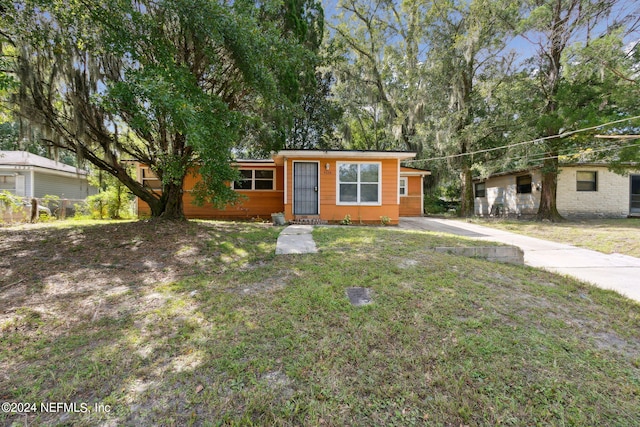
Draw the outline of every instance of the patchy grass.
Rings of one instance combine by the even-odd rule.
[[[275,242],[280,228],[257,224],[198,222],[170,225],[152,222],[0,229],[0,402],[71,402],[103,405],[101,411],[15,414],[0,413],[1,424],[138,425],[624,425],[640,424],[640,306],[619,295],[527,267],[491,263],[430,251],[433,246],[473,245],[475,241],[389,228],[319,227],[313,231],[320,253],[275,257]],[[372,290],[374,304],[352,307],[345,296],[346,287],[365,286]]]
[[[525,235],[573,245],[602,252],[607,254],[618,253],[640,258],[640,218],[626,218],[624,219],[602,219],[570,221],[555,223],[520,220],[476,220],[480,224]]]

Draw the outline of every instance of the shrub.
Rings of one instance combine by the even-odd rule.
[[[13,221],[13,216],[14,214],[21,219],[22,219],[24,215],[23,198],[12,193],[6,190],[0,192],[0,222],[4,222],[5,216],[8,216],[11,221]]]
[[[441,199],[436,194],[431,194],[429,195],[425,195],[424,200],[424,209],[426,213],[431,214],[442,214],[447,212],[447,207],[446,202]]]

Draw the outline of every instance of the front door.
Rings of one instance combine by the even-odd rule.
[[[630,214],[640,214],[640,175],[631,175],[630,178],[631,182],[630,183]]]
[[[293,162],[293,211],[294,215],[318,215],[319,212],[318,207],[318,162]]]

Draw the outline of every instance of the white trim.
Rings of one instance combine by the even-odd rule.
[[[431,172],[427,171],[421,171],[423,172],[418,171],[414,172],[402,171],[401,169],[401,175],[406,176],[426,176],[431,175]]]
[[[424,210],[424,175],[422,175],[420,179],[420,184],[421,206],[420,210],[421,214],[421,216],[424,215],[425,211]]]
[[[13,177],[15,177],[13,193],[18,196],[22,197],[26,197],[26,193],[25,182],[26,176],[24,175],[17,175],[17,174]]]
[[[317,214],[306,214],[309,215],[320,215],[321,206],[320,205],[320,196],[321,192],[320,181],[320,161],[306,160],[292,160],[292,215],[296,216],[295,209],[295,200],[293,196],[295,193],[294,187],[295,189],[295,172],[294,174],[295,163],[317,163],[317,183],[318,191],[316,192],[317,202]]]
[[[400,204],[400,184],[401,176],[400,171],[401,173],[401,166],[400,161],[398,158],[397,165],[397,184],[398,182],[397,191],[397,202],[396,202],[399,207]]]
[[[413,152],[371,151],[330,151],[308,150],[284,150],[274,153],[273,152],[273,157],[287,157],[316,158],[320,158],[324,159],[329,158],[358,158],[381,159],[410,159],[416,157],[417,153]]]
[[[51,169],[38,166],[12,165],[0,164],[0,169],[4,170],[15,171],[16,173],[23,172],[36,172],[50,175],[54,175],[75,178],[87,179],[88,174],[85,171],[78,169],[78,173],[74,172]]]
[[[26,170],[30,167],[75,175],[88,175],[88,171],[40,156],[24,151],[0,151],[0,168],[9,168],[13,165],[18,170]]]
[[[233,161],[233,164],[239,166],[246,165],[249,167],[253,165],[270,165],[268,164],[275,166],[275,162],[271,159],[240,159]]]
[[[382,206],[382,179],[383,171],[381,162],[369,161],[352,161],[354,162],[345,161],[343,162],[336,162],[336,205],[343,206]],[[349,165],[354,164],[358,165],[358,181],[356,182],[357,188],[357,199],[360,200],[360,185],[363,184],[359,182],[360,174],[360,169],[359,165],[366,164],[374,164],[378,165],[378,183],[377,181],[378,189],[377,202],[362,202],[358,201],[354,202],[340,202],[340,166],[345,164]]]
[[[288,161],[289,160],[285,159],[284,164],[284,206],[288,205],[288,172],[287,168],[288,164]]]
[[[31,173],[30,188],[30,194],[26,197],[30,197],[31,198],[35,196],[35,170],[32,169],[30,173]]]
[[[401,177],[400,176],[399,181],[398,189],[399,201],[401,197],[407,197],[408,195],[408,177]],[[403,194],[401,194],[400,189],[402,188],[401,181],[404,180],[404,187],[405,193]]]

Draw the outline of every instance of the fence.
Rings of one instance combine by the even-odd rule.
[[[52,216],[58,219],[63,219],[73,217],[76,213],[78,206],[86,207],[86,199],[58,199],[54,200],[41,198],[37,199],[39,208],[38,213],[38,217],[50,212]],[[2,223],[14,223],[29,222],[31,215],[31,199],[14,196],[10,202],[5,200],[0,200],[0,219]]]

